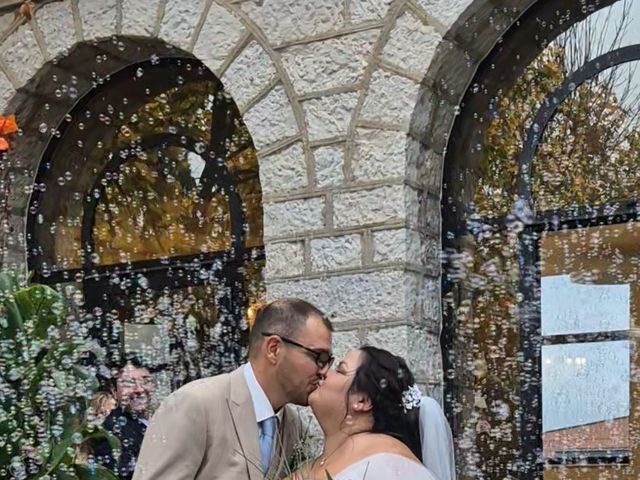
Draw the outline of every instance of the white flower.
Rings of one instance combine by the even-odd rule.
[[[419,407],[421,402],[422,394],[418,387],[414,384],[405,390],[402,395],[402,406],[405,413],[410,410]]]

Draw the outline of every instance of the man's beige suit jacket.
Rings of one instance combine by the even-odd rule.
[[[259,430],[249,390],[241,367],[232,372],[191,382],[173,393],[164,401],[153,417],[145,435],[132,480],[256,480],[281,478],[287,474],[286,462],[302,432],[300,418],[293,407],[285,406],[275,445],[271,468],[266,474],[262,472],[259,442]]]

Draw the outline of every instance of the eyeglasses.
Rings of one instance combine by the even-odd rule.
[[[143,388],[147,388],[153,385],[154,381],[152,377],[143,377],[139,379],[119,379],[118,382],[121,386],[128,388],[133,388],[137,385]]]
[[[262,335],[266,337],[271,336],[276,336],[280,338],[284,343],[297,347],[303,350],[312,356],[317,366],[321,369],[328,367],[330,367],[334,360],[334,356],[330,353],[326,351],[317,351],[309,348],[301,344],[278,334],[273,333],[263,332]]]

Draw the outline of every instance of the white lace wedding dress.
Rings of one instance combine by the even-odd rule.
[[[389,453],[379,453],[367,457],[351,465],[333,477],[333,480],[437,480],[425,466],[400,455]]]

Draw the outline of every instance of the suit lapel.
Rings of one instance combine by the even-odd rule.
[[[243,456],[247,464],[247,470],[251,479],[254,480],[262,479],[260,447],[258,440],[259,432],[256,417],[249,390],[244,377],[243,366],[230,373],[230,395],[229,408],[236,435],[238,439],[240,452]]]

